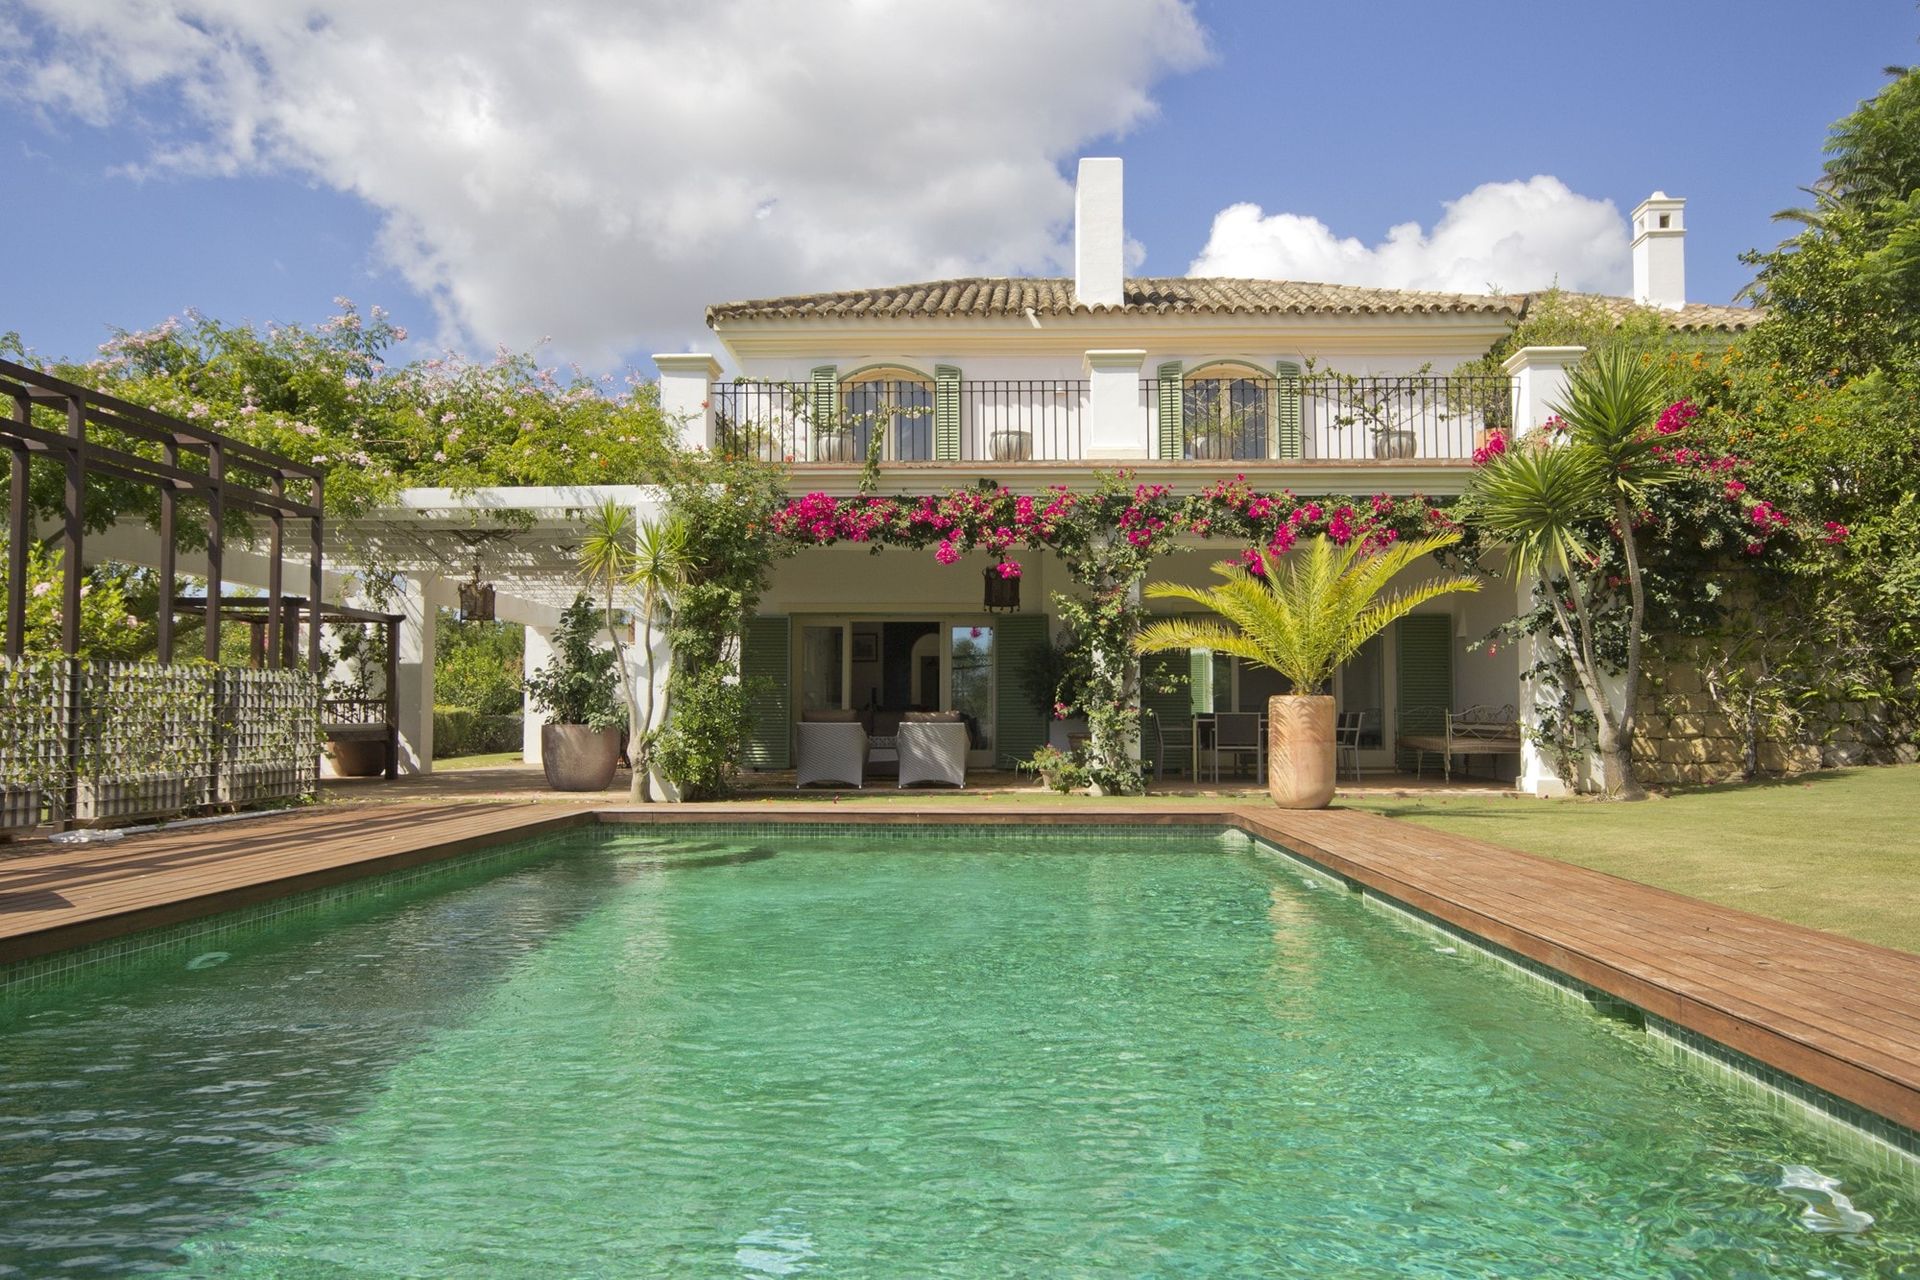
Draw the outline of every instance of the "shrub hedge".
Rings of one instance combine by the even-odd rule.
[[[434,713],[434,758],[442,758],[520,750],[523,738],[523,718],[519,715],[481,715],[466,707],[436,707]]]

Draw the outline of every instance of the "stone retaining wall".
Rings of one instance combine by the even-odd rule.
[[[1739,725],[1707,690],[1697,668],[1682,650],[1670,654],[1650,653],[1638,708],[1635,747],[1636,770],[1645,782],[1663,786],[1693,786],[1731,781],[1741,778],[1746,744]],[[1915,759],[1916,751],[1911,743],[1889,746],[1884,724],[1871,705],[1859,703],[1830,703],[1805,717],[1804,731],[1788,742],[1762,734],[1757,751],[1759,771],[1766,776],[1789,776],[1825,768]]]

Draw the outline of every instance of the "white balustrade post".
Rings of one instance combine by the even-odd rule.
[[[1503,364],[1503,369],[1513,380],[1513,430],[1516,438],[1524,436],[1543,425],[1554,412],[1554,406],[1565,398],[1570,370],[1586,355],[1586,348],[1579,346],[1527,347],[1515,352]]]
[[[531,677],[547,665],[553,657],[552,627],[524,625],[523,664],[523,677]],[[541,730],[547,722],[544,714],[536,710],[527,694],[523,690],[523,763],[541,764],[543,760]]]
[[[1147,415],[1141,403],[1140,382],[1146,351],[1136,349],[1119,350],[1093,350],[1085,353],[1085,365],[1089,379],[1089,420],[1086,435],[1086,456],[1090,459],[1121,459],[1142,460],[1152,456],[1148,446]]]
[[[677,423],[681,445],[689,449],[710,449],[713,443],[713,412],[710,400],[710,388],[721,372],[721,367],[711,354],[704,353],[685,354],[654,354],[653,359],[660,372],[660,395],[662,411],[669,421]]]

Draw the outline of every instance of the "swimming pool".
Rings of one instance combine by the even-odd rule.
[[[1444,941],[1402,927],[1242,840],[1156,831],[1049,836],[617,834],[581,836],[488,873],[453,870],[394,892],[9,1000],[0,1043],[0,1275],[172,1269],[207,1275],[1099,1275],[1896,1276],[1920,1259],[1920,1213],[1904,1184],[1697,1074],[1675,1070],[1642,1036],[1475,963]]]

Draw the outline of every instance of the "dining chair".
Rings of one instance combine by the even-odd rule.
[[[1353,779],[1357,782],[1361,779],[1359,754],[1361,733],[1364,721],[1364,711],[1346,711],[1337,713],[1335,741],[1336,745],[1336,776],[1342,762],[1351,761]]]
[[[1154,779],[1156,783],[1162,782],[1169,768],[1178,773],[1188,773],[1190,766],[1186,759],[1170,753],[1179,752],[1190,759],[1193,746],[1192,731],[1189,726],[1184,733],[1178,725],[1170,729],[1158,711],[1148,708],[1145,713],[1151,726],[1155,740]]]
[[[1264,755],[1260,732],[1260,715],[1255,712],[1222,712],[1215,717],[1213,765],[1213,781],[1219,782],[1221,755],[1234,756],[1234,767],[1237,774],[1240,757],[1253,755],[1256,772]]]

